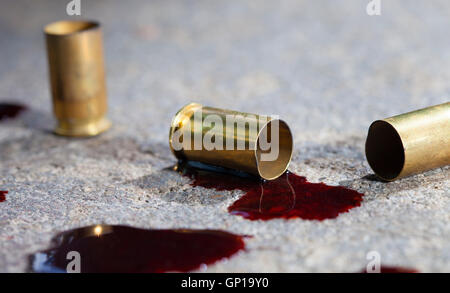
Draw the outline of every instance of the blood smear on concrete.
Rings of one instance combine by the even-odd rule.
[[[32,257],[31,270],[35,272],[65,272],[69,270],[76,270],[78,265],[79,272],[86,273],[108,272],[137,273],[186,272],[201,268],[222,259],[230,257],[239,251],[245,249],[244,237],[219,230],[162,230],[142,229],[125,226],[98,225],[80,228],[61,233],[54,238],[53,247],[46,251],[36,253]]]
[[[0,191],[0,202],[2,202],[6,201],[6,194],[9,192],[7,191]]]
[[[27,109],[25,106],[18,104],[4,103],[0,103],[0,121],[4,120],[8,118],[13,118],[17,116],[22,112]]]
[[[308,220],[323,220],[336,218],[342,213],[347,212],[351,209],[360,206],[364,195],[356,191],[340,186],[330,186],[323,183],[309,183],[306,178],[295,174],[288,171],[278,178],[271,181],[265,181],[248,175],[246,176],[241,173],[233,174],[233,171],[228,170],[224,173],[222,168],[218,167],[217,173],[213,167],[206,165],[205,169],[200,169],[205,165],[194,163],[201,168],[195,168],[187,164],[181,164],[176,167],[178,172],[193,179],[191,185],[219,190],[243,190],[245,194],[227,209],[231,214],[241,216],[250,220],[268,220],[278,218],[292,219],[297,218]]]

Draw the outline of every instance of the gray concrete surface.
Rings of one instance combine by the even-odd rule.
[[[0,203],[0,272],[23,272],[27,266],[27,256],[48,246],[50,240],[57,232],[76,227],[100,223],[132,225],[147,228],[211,228],[255,236],[246,240],[248,249],[232,258],[209,266],[207,272],[355,272],[367,265],[366,254],[374,250],[380,252],[382,264],[410,267],[426,272],[450,272],[450,169],[446,167],[391,183],[383,183],[371,180],[363,149],[367,128],[372,120],[447,101],[450,93],[450,40],[448,36],[450,5],[448,1],[418,1],[382,0],[382,15],[369,17],[364,10],[369,0],[330,1],[81,1],[83,17],[100,20],[104,26],[110,111],[109,116],[114,123],[112,130],[99,137],[90,139],[66,139],[49,134],[53,124],[42,26],[46,23],[64,18],[66,1],[0,1],[0,101],[18,101],[28,105],[31,109],[20,118],[0,124],[0,190],[10,190],[6,202]],[[334,185],[342,184],[366,193],[362,206],[332,220],[318,221],[293,220],[249,221],[227,213],[226,207],[240,197],[241,192],[220,192],[221,198],[214,196],[219,192],[189,186],[189,180],[164,169],[176,163],[167,145],[168,128],[173,114],[189,101],[255,113],[278,114],[290,124],[295,136],[295,153],[290,169],[314,182],[322,181]]]

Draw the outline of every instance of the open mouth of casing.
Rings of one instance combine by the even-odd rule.
[[[67,35],[81,32],[99,27],[99,23],[92,21],[58,21],[48,24],[44,29],[45,33],[49,35]]]
[[[287,169],[291,160],[293,148],[293,141],[291,132],[287,124],[281,120],[275,119],[270,121],[261,128],[256,143],[256,148],[255,152],[258,172],[263,179],[272,180],[282,175]],[[275,146],[278,148],[277,155],[273,160],[264,160],[264,154],[268,156]],[[278,144],[272,140],[272,128],[278,126]],[[271,143],[271,149],[265,150],[261,146],[262,141]]]
[[[374,121],[369,129],[365,147],[366,155],[367,160],[370,166],[377,176],[384,180],[391,181],[398,177],[402,171],[405,163],[405,156],[404,147],[400,136],[395,128],[389,123],[382,120]]]

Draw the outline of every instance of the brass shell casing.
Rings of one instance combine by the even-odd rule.
[[[107,100],[101,27],[99,23],[86,21],[59,21],[47,25],[44,29],[46,39],[53,106],[54,113],[58,123],[54,133],[59,135],[81,137],[95,136],[108,129],[112,124],[106,119],[107,105]]]
[[[403,177],[450,164],[450,102],[430,107],[373,122],[369,129],[365,147],[367,161],[377,176],[386,181],[392,181]]]
[[[244,121],[259,119],[263,116],[203,106],[195,103],[191,103],[180,110],[175,116],[171,125],[169,137],[169,142],[171,150],[178,159],[196,161],[213,165],[234,169],[256,175],[267,180],[271,180],[275,179],[284,173],[287,169],[291,159],[293,147],[293,141],[291,132],[288,126],[283,120],[269,118],[259,127],[257,132],[249,131]],[[194,137],[198,135],[203,136],[213,128],[203,128],[203,122],[209,115],[216,115],[225,122],[227,115],[233,115],[238,121],[231,127],[224,126],[221,132],[217,131],[213,135],[223,137],[224,142],[227,138],[231,138],[235,146],[241,143],[247,146],[244,150],[234,149],[212,149],[208,150],[202,145],[200,149],[194,149],[192,142],[190,149],[184,148],[176,151],[173,146],[173,138],[176,131],[183,131],[184,127],[189,127],[187,132]],[[261,160],[261,154],[265,152],[260,148],[260,141],[264,136],[264,139],[270,140],[262,130],[265,129],[267,133],[271,133],[271,129],[272,125],[279,125],[279,148],[277,160],[267,161]],[[196,113],[201,113],[201,119],[194,119]]]

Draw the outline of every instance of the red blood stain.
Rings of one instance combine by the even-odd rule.
[[[2,103],[0,103],[0,121],[1,121],[8,118],[13,118],[15,117],[23,111],[26,110],[26,107],[22,105],[18,104]]]
[[[0,202],[2,202],[6,201],[6,194],[8,194],[8,191],[0,191]]]
[[[241,198],[232,204],[228,209],[230,213],[252,220],[266,220],[276,218],[299,218],[307,220],[320,220],[336,218],[340,214],[360,205],[363,195],[353,190],[339,186],[331,186],[321,183],[310,183],[305,178],[292,173],[286,172],[284,175],[273,181],[264,182],[260,187],[249,191]]]
[[[232,190],[239,189],[246,192],[242,197],[231,205],[228,210],[231,214],[238,215],[250,220],[268,220],[278,218],[292,219],[297,218],[308,220],[320,220],[336,218],[340,214],[360,205],[364,194],[341,186],[329,186],[323,183],[311,183],[304,177],[288,172],[275,180],[265,181],[251,177],[233,176],[231,172],[223,173],[221,167],[219,172],[211,172],[213,167],[209,167],[205,170],[200,170],[186,164],[180,164],[177,170],[183,174],[193,179],[192,186],[201,186],[207,188],[213,188],[217,190]],[[196,163],[196,166],[202,167],[205,165]]]
[[[392,274],[393,273],[419,273],[419,271],[415,269],[399,267],[387,266],[381,266],[380,269],[380,273]],[[363,273],[367,273],[366,269],[361,272]]]
[[[81,273],[112,272],[132,273],[177,272],[185,272],[197,269],[201,266],[211,264],[221,259],[229,257],[245,248],[244,237],[226,232],[215,230],[149,230],[123,226],[98,225],[80,228],[61,233],[54,238],[52,248],[46,251],[37,253],[32,257],[32,270],[36,272],[59,272],[66,271],[67,265],[74,259],[66,257],[71,250],[79,253],[81,257]]]

